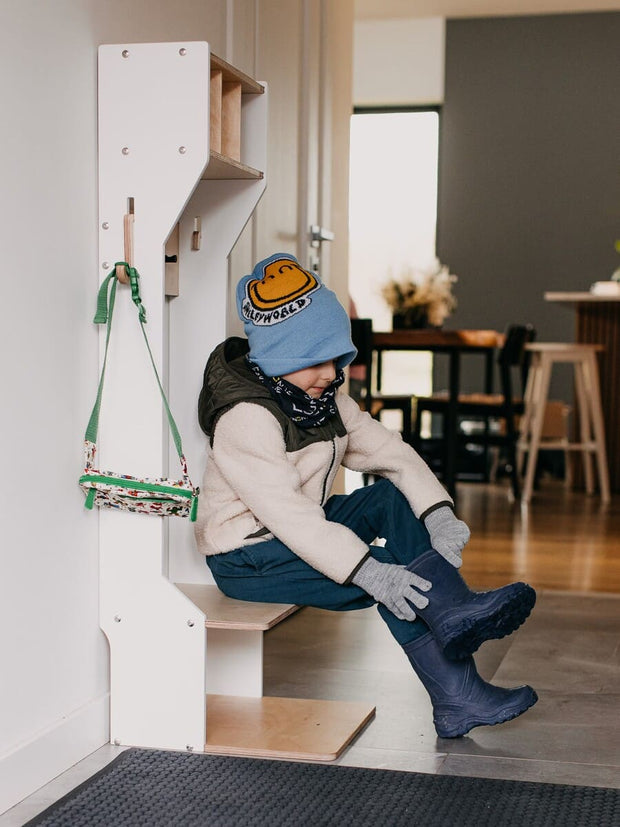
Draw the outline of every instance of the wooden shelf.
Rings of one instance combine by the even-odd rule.
[[[264,173],[249,166],[211,150],[210,155],[210,160],[201,177],[202,180],[260,180],[264,177]]]
[[[265,631],[273,627],[290,615],[297,611],[300,607],[294,604],[259,603],[232,599],[226,596],[214,585],[206,585],[178,583],[176,585],[206,616],[205,627],[210,628],[229,629],[249,631]]]
[[[274,697],[253,698],[216,695],[207,695],[207,741],[204,752],[212,753],[297,760],[332,761],[338,758],[347,746],[375,715],[375,707],[361,702],[297,699]]]
[[[211,54],[210,61],[210,159],[206,169],[202,176],[202,180],[261,180],[263,173],[243,163],[241,158],[243,123],[243,103],[245,97],[263,94],[265,90],[261,84],[215,55]]]
[[[237,81],[241,83],[241,90],[243,94],[263,94],[265,90],[264,86],[238,69],[212,53],[211,54],[210,62],[211,64],[211,71],[218,70],[222,72],[222,78],[223,82],[233,82]]]

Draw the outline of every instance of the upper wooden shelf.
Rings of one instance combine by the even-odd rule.
[[[209,119],[210,141],[210,157],[209,162],[202,176],[202,180],[261,180],[264,173],[244,163],[242,159],[242,133],[244,126],[242,113],[244,97],[264,94],[265,88],[261,84],[215,55],[211,54],[210,63],[210,106]]]
[[[265,90],[263,85],[217,56],[211,53],[211,71],[218,70],[222,71],[222,77],[224,82],[233,82],[237,81],[241,83],[241,90],[243,94],[262,94]]]

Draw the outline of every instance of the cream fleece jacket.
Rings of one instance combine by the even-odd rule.
[[[413,449],[402,441],[400,434],[390,431],[360,409],[356,402],[341,391],[337,396],[337,405],[348,435],[323,442],[316,442],[300,450],[287,452],[280,424],[266,408],[256,403],[239,402],[222,415],[216,424],[213,446],[209,447],[195,530],[198,549],[206,555],[219,554],[276,537],[310,565],[337,582],[345,584],[368,553],[368,546],[350,529],[326,519],[323,508],[340,465],[356,471],[375,473],[390,479],[405,496],[417,517],[439,502],[451,502],[449,495],[427,465]]]

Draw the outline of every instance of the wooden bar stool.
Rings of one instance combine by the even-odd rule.
[[[525,394],[525,411],[521,421],[519,439],[517,445],[517,458],[519,473],[522,473],[525,451],[529,454],[522,494],[522,503],[528,503],[531,499],[538,452],[542,448],[560,449],[566,451],[581,451],[583,455],[586,493],[592,494],[594,490],[592,455],[596,454],[600,494],[603,502],[608,502],[610,498],[609,481],[605,442],[605,436],[596,353],[604,349],[602,345],[593,344],[545,343],[531,343],[525,346],[532,357]],[[548,396],[552,367],[554,363],[570,363],[574,365],[576,406],[579,424],[579,442],[570,442],[556,439],[546,440],[541,437]]]

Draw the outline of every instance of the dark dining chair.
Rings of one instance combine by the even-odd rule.
[[[506,332],[504,342],[497,356],[500,381],[500,393],[459,393],[457,408],[457,420],[459,424],[457,443],[460,447],[480,445],[485,448],[485,467],[488,448],[494,445],[504,449],[513,492],[516,500],[520,497],[520,483],[517,469],[516,450],[518,435],[517,419],[524,411],[523,397],[525,389],[529,362],[525,346],[535,339],[536,333],[532,325],[510,325]],[[447,393],[436,393],[427,397],[418,397],[416,401],[416,416],[412,439],[414,447],[424,455],[425,441],[421,436],[421,417],[424,410],[441,417],[443,426],[449,402]],[[463,423],[473,421],[483,424],[478,432],[464,432]]]
[[[384,394],[376,391],[373,373],[373,335],[372,320],[368,318],[352,318],[351,322],[352,340],[358,352],[356,357],[351,364],[365,366],[365,374],[361,396],[358,403],[362,409],[368,412],[376,419],[380,419],[383,410],[400,410],[402,414],[402,428],[401,433],[404,440],[410,443],[412,436],[412,410],[413,396],[404,394]]]

